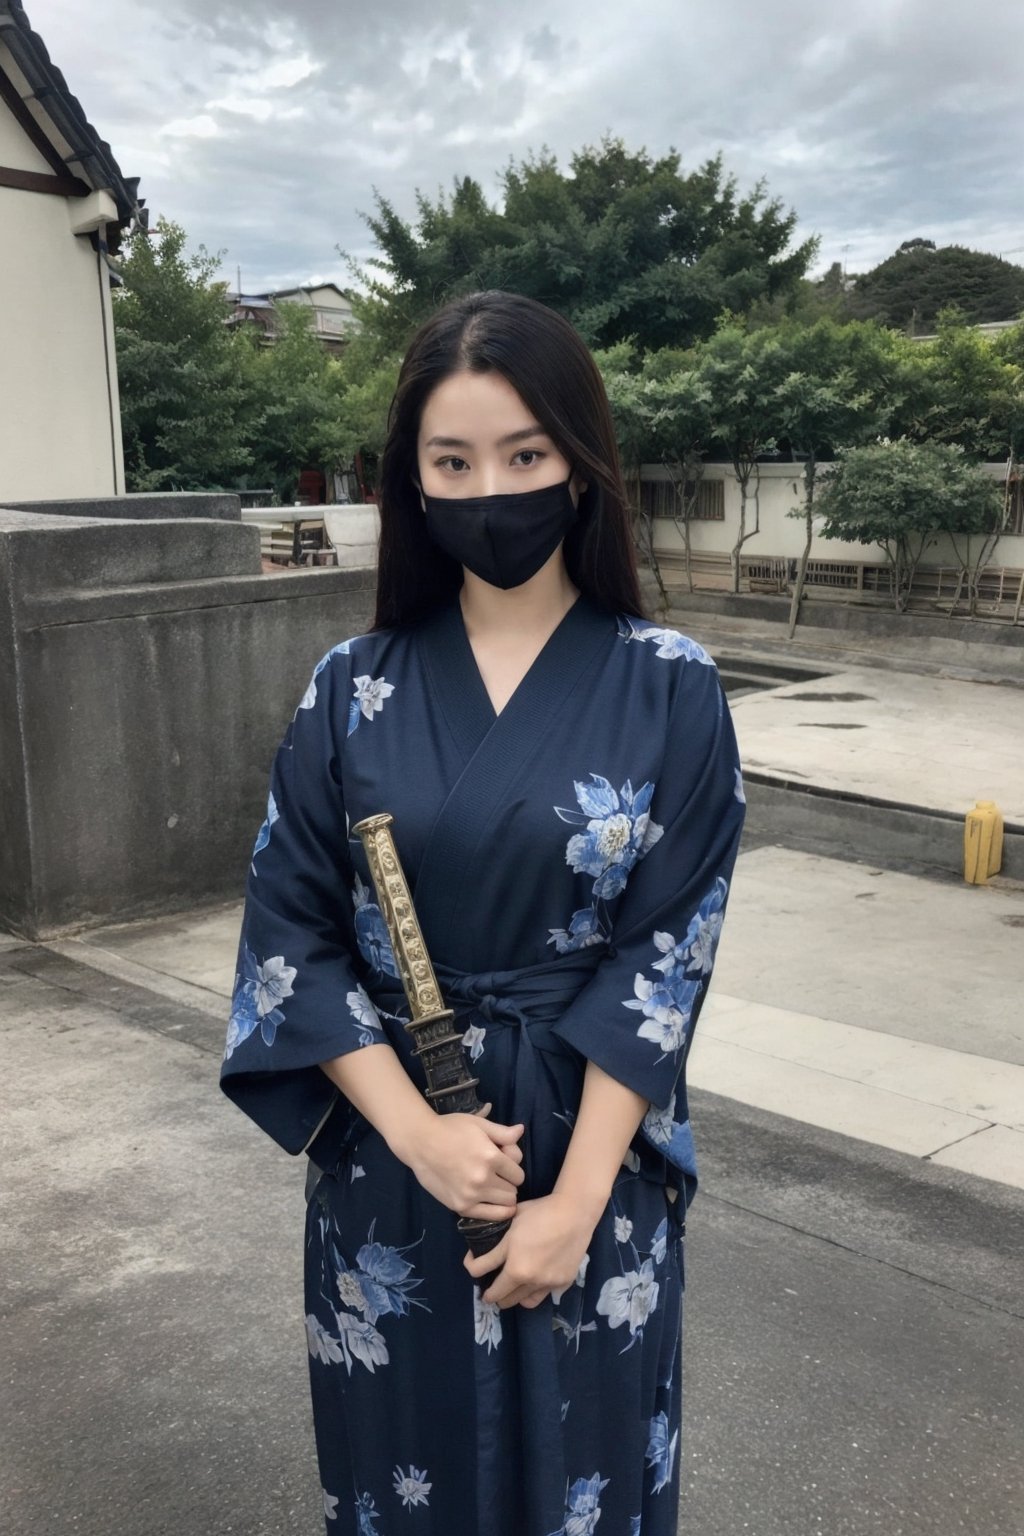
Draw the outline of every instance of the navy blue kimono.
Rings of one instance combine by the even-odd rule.
[[[222,1079],[223,1090],[289,1153],[307,1152],[319,1176],[309,1195],[306,1231],[306,1327],[326,1532],[349,1536],[591,1536],[669,1536],[677,1530],[684,1214],[697,1186],[683,1067],[714,965],[746,808],[735,739],[723,688],[711,658],[690,638],[629,615],[611,615],[582,595],[559,624],[505,708],[496,715],[473,657],[457,599],[421,624],[347,639],[320,660],[274,760],[267,813],[252,856]],[[387,810],[439,981],[496,1121],[525,1124],[523,1199],[551,1192],[572,1133],[588,1057],[650,1103],[574,1283],[534,1309],[488,1305],[464,1268],[455,1215],[429,1195],[318,1067],[320,1061],[388,1041],[420,1088],[425,1086],[403,1025],[409,1012],[363,850],[350,824]]]

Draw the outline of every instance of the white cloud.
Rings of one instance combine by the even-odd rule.
[[[221,130],[215,119],[207,112],[188,119],[176,119],[169,122],[159,129],[159,134],[165,137],[188,138],[210,138],[218,136]]]
[[[150,208],[182,222],[192,242],[227,251],[227,270],[240,261],[250,288],[290,284],[312,269],[349,281],[335,247],[369,255],[372,241],[359,213],[372,210],[374,186],[406,217],[415,217],[415,189],[431,195],[469,174],[494,198],[503,165],[547,146],[566,168],[573,152],[611,132],[656,157],[675,147],[690,170],[720,149],[743,194],[763,175],[769,194],[800,214],[798,237],[821,233],[820,268],[845,257],[851,272],[873,264],[915,234],[1001,252],[1024,246],[1024,219],[1014,200],[1024,116],[1018,61],[1024,48],[1024,6],[1010,0],[866,0],[841,8],[810,0],[716,0],[653,0],[634,10],[582,0],[519,0],[517,7],[480,7],[471,0],[375,0],[374,6],[346,7],[320,0],[250,0],[244,9],[220,0],[181,0],[169,11],[155,0],[104,0],[102,29],[77,0],[27,0],[30,19],[127,176],[139,175]]]

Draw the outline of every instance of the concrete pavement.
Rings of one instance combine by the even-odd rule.
[[[828,676],[743,695],[733,705],[744,768],[821,786],[964,816],[979,798],[997,801],[1006,821],[1024,826],[1024,692],[1015,688],[842,665]]]

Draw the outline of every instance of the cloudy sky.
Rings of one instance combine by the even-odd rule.
[[[224,252],[224,275],[250,292],[317,279],[351,280],[336,246],[363,260],[374,248],[360,213],[372,210],[374,186],[409,218],[417,187],[431,195],[470,174],[496,202],[500,168],[546,145],[566,168],[573,151],[610,133],[657,156],[675,147],[690,170],[720,149],[743,191],[764,176],[769,194],[799,213],[798,236],[821,235],[816,271],[843,260],[851,273],[871,266],[911,236],[970,245],[1024,264],[1024,197],[1022,193],[1024,6],[1020,0],[645,0],[515,0],[514,4],[468,0],[234,0],[24,0],[28,16],[126,175],[137,175],[151,211],[183,223],[191,243]]]

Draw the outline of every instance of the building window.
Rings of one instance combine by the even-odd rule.
[[[648,516],[672,518],[679,514],[680,506],[673,483],[666,480],[643,480],[641,484],[641,508]],[[724,480],[702,478],[696,488],[696,505],[691,513],[691,520],[724,521]],[[687,501],[691,500],[694,494],[694,482],[687,482],[685,489]]]

